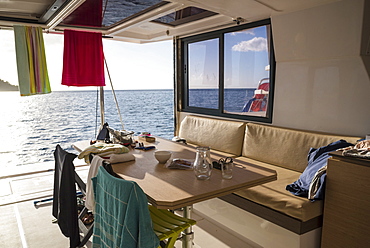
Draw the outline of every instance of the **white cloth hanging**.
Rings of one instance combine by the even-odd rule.
[[[90,166],[90,168],[88,174],[86,188],[86,197],[85,206],[86,208],[94,213],[95,213],[95,200],[94,193],[92,183],[91,177],[92,178],[96,176],[98,172],[98,168],[103,165],[103,163],[104,159],[96,155],[95,155],[92,160]]]

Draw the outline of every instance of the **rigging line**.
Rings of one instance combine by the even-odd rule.
[[[107,72],[109,79],[111,85],[112,91],[114,98],[117,110],[120,120],[122,128],[123,131],[124,129],[125,131],[124,126],[121,113],[120,110],[116,96],[113,86],[110,74],[107,63],[105,58],[104,56],[104,60]]]
[[[107,8],[108,0],[106,0],[104,6],[102,15],[102,19],[104,19],[105,13]]]

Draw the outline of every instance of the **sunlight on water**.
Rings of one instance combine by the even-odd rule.
[[[0,102],[1,106],[0,111],[1,120],[0,125],[0,130],[3,141],[0,144],[0,160],[2,163],[2,168],[7,167],[11,164],[19,164],[20,162],[16,153],[18,149],[22,144],[25,137],[26,130],[24,124],[21,120],[22,114],[22,110],[21,108],[23,99],[21,99],[18,92],[0,92]]]
[[[78,119],[86,117],[87,113],[81,114],[80,118],[76,116],[73,105],[73,98],[67,97],[68,93],[63,94],[59,93],[54,93],[46,95],[39,95],[24,97],[20,97],[18,92],[1,92],[1,98],[0,103],[2,107],[0,111],[2,118],[0,129],[4,141],[0,146],[0,157],[8,166],[17,165],[23,165],[53,161],[52,152],[56,144],[61,144],[69,142],[68,147],[75,141],[73,138],[77,133],[79,128],[87,128],[78,126]],[[91,139],[93,134],[90,130],[87,130],[86,135],[79,135],[80,138]],[[68,133],[69,128],[75,129],[72,132]],[[87,107],[85,110],[90,111]],[[93,111],[92,118],[95,112]]]
[[[96,136],[96,123],[100,121],[100,117],[96,115],[96,91],[71,91],[69,92],[52,92],[51,94],[20,97],[19,92],[0,92],[0,114],[1,118],[0,129],[2,140],[0,144],[0,172],[16,166],[24,166],[33,164],[50,163],[54,162],[53,153],[56,145],[59,144],[69,152],[75,152],[71,147],[72,143],[81,140],[93,140]],[[137,133],[146,131],[165,138],[173,138],[173,91],[147,91],[116,91],[117,97],[126,129]],[[121,129],[119,118],[111,93],[107,90],[105,102],[105,119],[113,129]]]

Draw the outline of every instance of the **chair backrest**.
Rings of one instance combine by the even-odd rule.
[[[70,247],[76,247],[80,244],[80,240],[78,222],[78,215],[76,193],[76,186],[75,181],[76,175],[73,160],[78,156],[67,152],[57,145],[54,152],[55,164],[53,199],[52,215],[57,218],[60,229],[65,236],[70,238]]]
[[[106,247],[145,247],[151,247],[156,248],[159,244],[159,240],[154,232],[150,215],[148,208],[147,197],[140,187],[134,182],[121,179],[113,176],[107,172],[103,166],[99,167],[97,176],[92,178],[95,198],[95,208],[93,245],[99,247],[103,245]]]

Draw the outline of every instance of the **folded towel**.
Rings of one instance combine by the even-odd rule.
[[[128,153],[129,149],[126,147],[122,145],[118,144],[110,144],[102,143],[98,142],[88,147],[79,154],[78,158],[80,159],[84,158],[86,163],[89,163],[89,155],[92,154],[97,154],[100,156],[106,156],[112,154],[119,154]]]
[[[108,161],[112,164],[115,163],[127,162],[130,161],[135,160],[135,156],[131,154],[127,153],[123,154],[112,154],[109,159]]]

